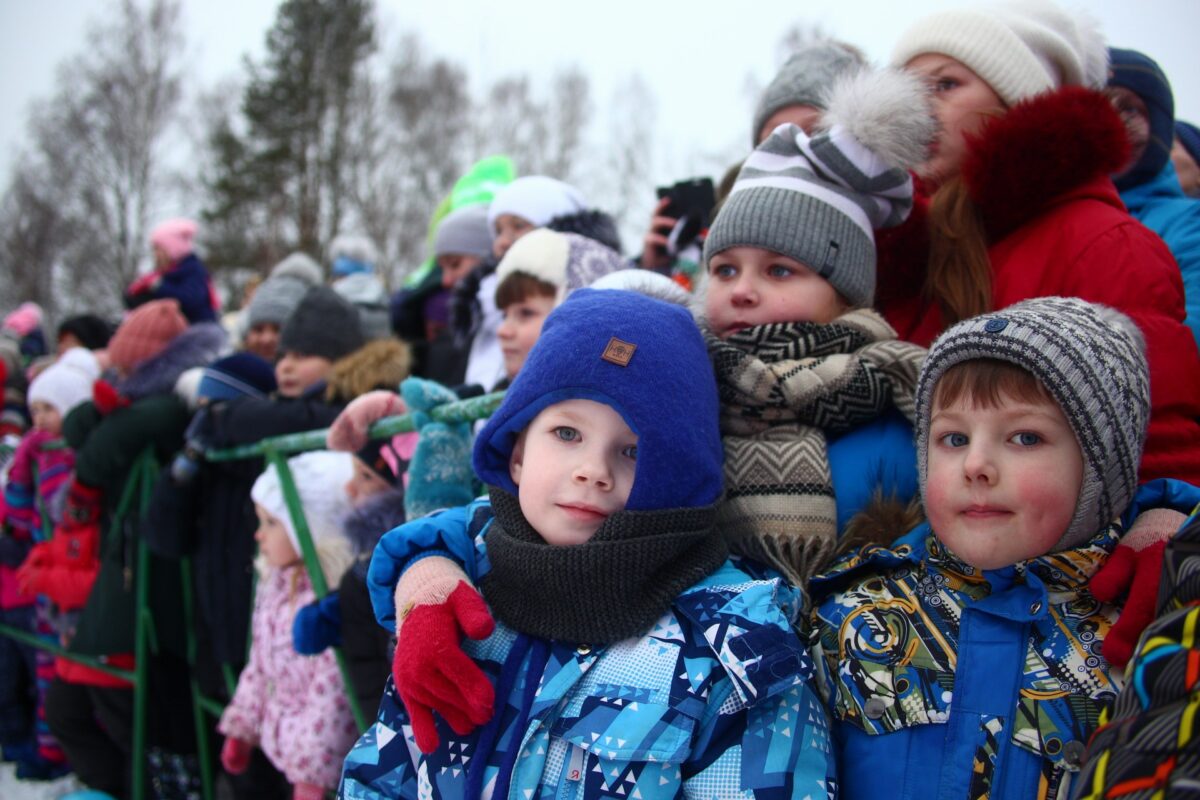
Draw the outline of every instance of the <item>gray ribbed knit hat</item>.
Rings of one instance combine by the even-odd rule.
[[[837,77],[844,73],[866,66],[861,54],[843,44],[830,40],[820,40],[812,43],[791,55],[764,91],[754,112],[751,145],[757,145],[760,131],[769,118],[783,108],[795,105],[806,105],[825,110],[828,92]]]
[[[492,251],[493,232],[488,222],[488,205],[476,205],[455,210],[442,219],[438,225],[435,239],[434,252],[435,257],[450,254],[468,255],[484,258],[490,255]]]
[[[286,257],[273,268],[267,280],[260,285],[252,298],[246,313],[247,327],[267,322],[283,325],[309,289],[322,283],[323,277],[322,270],[315,260],[303,252],[295,252]]]
[[[1083,455],[1085,473],[1075,513],[1054,551],[1072,548],[1088,540],[1126,508],[1137,489],[1139,468],[1150,412],[1149,380],[1143,337],[1134,322],[1115,309],[1074,298],[1050,297],[1025,301],[1002,310],[965,320],[948,329],[935,341],[925,361],[917,385],[916,407],[919,480],[923,499],[926,491],[928,445],[934,387],[947,370],[960,363],[977,359],[994,359],[1009,362],[1033,374],[1056,400],[1075,433]]]
[[[702,258],[706,268],[712,257],[729,248],[745,246],[769,250],[799,261],[820,274],[853,306],[869,306],[873,302],[876,262],[873,229],[895,226],[905,220],[913,204],[913,186],[909,168],[925,160],[935,129],[924,86],[913,76],[896,71],[860,71],[836,81],[819,131],[810,137],[795,125],[780,125],[746,160],[730,194],[708,233]]]

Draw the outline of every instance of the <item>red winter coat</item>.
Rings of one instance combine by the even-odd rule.
[[[1127,314],[1140,326],[1146,341],[1151,387],[1151,420],[1140,472],[1142,482],[1166,476],[1200,484],[1200,354],[1185,322],[1184,293],[1179,269],[1163,241],[1128,214],[1108,176],[1123,164],[1128,148],[1122,123],[1102,93],[1070,87],[1024,101],[993,121],[970,143],[962,174],[987,229],[993,277],[993,308],[1000,309],[1026,299],[1060,295],[1106,304]],[[927,213],[929,197],[921,197],[904,227],[879,233],[879,284],[877,306],[903,339],[927,346],[943,328],[937,307],[921,296],[928,253]]]

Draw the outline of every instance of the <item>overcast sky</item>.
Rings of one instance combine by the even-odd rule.
[[[822,0],[759,0],[737,3],[611,0],[595,3],[552,2],[548,0],[459,0],[449,3],[378,0],[384,45],[403,31],[418,30],[434,53],[454,58],[465,66],[477,85],[514,72],[545,74],[559,66],[578,65],[592,80],[594,102],[604,105],[622,79],[638,71],[657,98],[656,120],[662,152],[653,159],[656,182],[683,177],[694,154],[721,152],[748,140],[751,105],[747,91],[749,80],[767,81],[777,65],[776,43],[781,32],[797,21],[820,25],[824,31],[861,47],[875,62],[885,62],[897,35],[912,22],[932,10],[963,5],[962,0]],[[112,10],[109,0],[0,0],[0,176],[6,178],[24,136],[29,102],[52,93],[55,65],[86,46],[87,23]],[[1156,58],[1173,81],[1178,117],[1200,123],[1200,46],[1200,3],[1195,0],[1094,0],[1085,5],[1099,20],[1110,43],[1141,50]],[[243,55],[261,56],[263,37],[273,18],[276,3],[268,0],[184,0],[189,85],[197,88],[240,73]]]

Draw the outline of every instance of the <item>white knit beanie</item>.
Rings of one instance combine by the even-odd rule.
[[[504,214],[516,216],[526,220],[536,227],[542,227],[558,216],[577,213],[586,210],[587,204],[583,194],[573,186],[546,176],[524,176],[497,190],[488,211],[488,224],[494,233],[498,217]]]
[[[353,457],[349,452],[315,451],[290,458],[287,463],[295,484],[313,544],[319,551],[323,540],[342,537],[342,523],[351,511],[351,504],[344,487],[353,474]],[[293,546],[299,555],[303,552],[284,498],[277,469],[272,463],[256,480],[251,491],[251,499],[282,523]]]
[[[1036,2],[1016,2],[992,6],[951,10],[930,15],[914,25],[903,34],[893,50],[890,63],[901,68],[918,55],[929,53],[944,54],[962,63],[986,82],[1006,104],[1010,105],[1044,92],[1071,85],[1102,88],[1107,78],[1107,53],[1103,38],[1093,20],[1083,12],[1068,14],[1048,0]]]
[[[542,228],[530,232],[515,242],[498,265],[496,272],[499,286],[507,276],[517,272],[528,275],[557,288],[557,302],[562,302],[571,291],[590,285],[602,276],[621,270],[626,266],[624,259],[615,250],[579,234],[558,232]]]
[[[41,402],[49,404],[64,418],[77,406],[93,398],[93,385],[100,375],[99,364],[91,351],[77,346],[68,350],[54,363],[41,372],[30,385],[27,396],[28,403]]]

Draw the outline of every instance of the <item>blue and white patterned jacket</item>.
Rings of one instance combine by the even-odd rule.
[[[497,690],[497,719],[467,736],[458,736],[438,718],[439,749],[427,757],[416,748],[406,713],[390,679],[376,721],[346,757],[339,796],[350,800],[381,797],[464,798],[477,788],[482,797],[493,797],[497,786],[508,782],[507,797],[516,800],[539,798],[819,798],[836,796],[835,769],[825,712],[811,685],[815,666],[790,627],[799,612],[800,595],[777,577],[756,578],[729,560],[719,570],[683,592],[646,635],[606,647],[533,639],[500,624],[485,642],[464,641],[464,648],[496,683],[507,660],[520,660],[510,691]],[[486,536],[493,515],[488,501],[413,521],[386,534],[376,551],[368,578],[377,614],[385,626],[394,625],[392,590],[399,575],[415,556],[433,550],[451,554],[475,581],[487,572]]]

